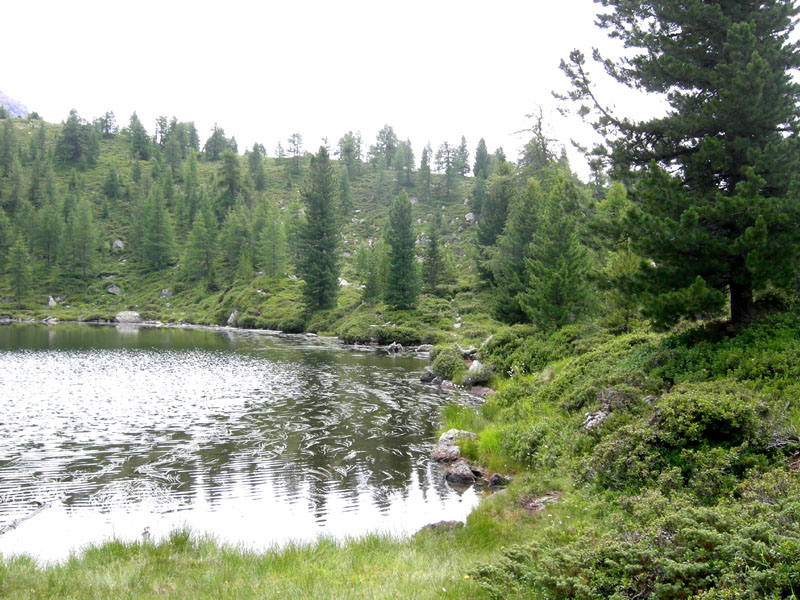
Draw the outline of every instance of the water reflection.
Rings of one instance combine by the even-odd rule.
[[[258,548],[292,539],[311,539],[321,532],[346,536],[377,529],[408,533],[439,519],[463,518],[477,500],[470,489],[463,498],[450,489],[427,459],[441,403],[453,398],[417,383],[423,361],[347,351],[321,340],[289,339],[229,331],[135,328],[135,334],[112,327],[13,325],[0,328],[0,434],[5,442],[0,464],[0,531],[31,513],[41,501],[50,506],[0,536],[0,553],[30,552],[44,559],[61,559],[71,546],[112,536],[135,538],[145,525],[156,535],[185,524],[225,540]]]

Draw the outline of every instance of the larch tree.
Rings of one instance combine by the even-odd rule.
[[[630,232],[632,249],[643,258],[635,278],[647,314],[657,326],[667,327],[682,319],[721,312],[729,301],[731,322],[746,322],[754,312],[754,293],[770,285],[785,285],[795,273],[798,254],[800,208],[794,184],[800,158],[798,146],[800,84],[794,79],[800,65],[800,49],[792,34],[798,10],[794,1],[770,0],[711,1],[705,0],[666,0],[662,1],[600,0],[609,11],[599,15],[597,23],[631,50],[624,61],[601,61],[606,71],[621,84],[663,96],[670,107],[664,116],[642,121],[618,117],[597,101],[583,54],[574,50],[562,67],[574,85],[568,96],[583,103],[584,115],[595,109],[595,125],[607,140],[594,154],[611,160],[612,174],[627,182],[632,205],[625,218],[625,228]]]

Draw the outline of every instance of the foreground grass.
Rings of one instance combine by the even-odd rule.
[[[504,511],[504,518],[497,518],[499,502],[489,501],[470,516],[467,526],[455,529],[425,530],[406,540],[377,534],[342,542],[326,539],[307,545],[292,545],[280,550],[252,552],[222,546],[209,539],[196,537],[187,532],[177,532],[159,543],[133,543],[111,542],[90,548],[59,565],[42,566],[26,556],[0,560],[0,597],[5,599],[38,598],[82,599],[137,598],[247,599],[252,598],[369,598],[373,599],[482,598],[484,593],[468,574],[476,561],[491,560],[510,544],[523,542],[536,520],[511,517]]]

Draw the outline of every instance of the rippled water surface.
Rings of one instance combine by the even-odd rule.
[[[28,553],[42,560],[60,560],[83,545],[114,537],[129,540],[140,538],[145,530],[156,539],[181,526],[216,536],[220,541],[258,549],[292,540],[310,540],[322,533],[339,537],[379,530],[406,534],[441,519],[463,519],[477,502],[474,490],[455,492],[429,459],[442,403],[462,400],[417,382],[424,361],[345,349],[331,342],[220,330],[14,324],[0,328],[0,554]]]

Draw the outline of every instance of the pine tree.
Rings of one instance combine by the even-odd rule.
[[[670,108],[665,117],[639,122],[618,118],[603,107],[595,123],[607,141],[594,155],[610,157],[615,175],[630,183],[629,192],[633,207],[626,218],[633,250],[644,258],[635,277],[648,315],[659,326],[667,327],[681,319],[721,311],[729,298],[731,322],[740,323],[752,317],[754,292],[769,285],[786,285],[797,268],[800,210],[792,186],[798,171],[798,138],[800,86],[792,75],[800,68],[800,49],[791,36],[798,12],[795,2],[776,0],[631,2],[627,0],[603,0],[610,12],[599,17],[598,23],[632,51],[625,63],[604,62],[607,72],[626,86],[665,95]],[[583,54],[575,50],[562,67],[573,82],[572,99],[593,102]]]
[[[302,194],[305,210],[305,220],[299,228],[299,248],[298,273],[304,281],[303,294],[306,305],[311,311],[329,308],[335,305],[337,296],[339,271],[337,252],[339,240],[339,221],[336,217],[336,195],[337,183],[327,150],[322,146],[316,155],[312,156],[308,181]]]
[[[401,190],[391,207],[389,215],[389,221],[386,233],[386,239],[389,249],[389,269],[387,275],[387,285],[385,295],[385,301],[390,305],[396,308],[409,308],[416,303],[419,292],[419,280],[415,250],[415,237],[413,229],[413,223],[411,203],[405,190]]]

